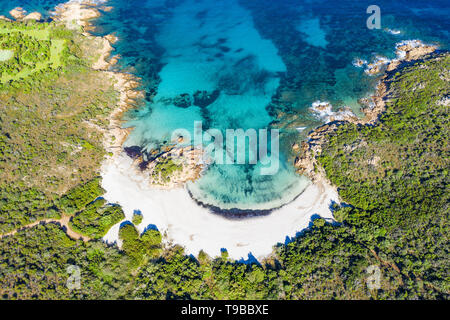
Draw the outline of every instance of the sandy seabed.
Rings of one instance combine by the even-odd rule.
[[[107,160],[102,167],[103,187],[106,191],[104,198],[111,203],[121,204],[126,216],[125,220],[111,228],[104,238],[107,243],[116,243],[120,246],[122,242],[118,238],[118,233],[120,226],[124,221],[131,220],[134,211],[139,210],[143,216],[143,222],[137,227],[141,233],[149,226],[155,226],[164,236],[164,242],[176,244],[183,246],[186,254],[192,254],[196,256],[202,250],[212,257],[220,256],[221,249],[227,249],[230,258],[238,260],[247,260],[252,256],[259,260],[270,255],[273,251],[273,246],[279,243],[285,243],[287,237],[294,237],[299,232],[308,227],[313,215],[318,215],[328,220],[332,219],[332,214],[329,208],[333,201],[338,202],[338,195],[336,190],[326,182],[312,183],[307,186],[303,193],[292,202],[274,211],[269,215],[236,220],[227,219],[219,215],[210,213],[208,209],[197,205],[190,197],[186,189],[182,188],[167,190],[162,190],[148,185],[144,176],[135,169],[131,159],[122,153],[120,156]]]

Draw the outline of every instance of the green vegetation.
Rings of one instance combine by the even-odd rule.
[[[138,225],[142,222],[143,218],[142,214],[138,213],[134,212],[136,213],[133,213],[132,222],[134,225]]]
[[[85,210],[82,211],[73,218],[70,225],[73,230],[90,238],[95,239],[102,238],[112,226],[123,220],[125,216],[121,207],[114,205],[106,205],[106,200],[102,199],[98,199],[87,206]]]
[[[119,237],[123,242],[122,249],[130,259],[130,268],[133,270],[140,266],[146,261],[151,258],[155,258],[159,256],[161,245],[161,235],[156,230],[146,230],[141,236],[133,224],[126,224],[119,230]]]
[[[61,227],[52,223],[18,231],[15,235],[0,237],[0,298],[9,299],[283,299],[449,299],[448,215],[449,191],[449,117],[448,110],[450,54],[441,54],[415,65],[407,66],[388,79],[389,99],[386,112],[375,126],[341,124],[329,137],[317,159],[347,205],[334,208],[338,225],[327,224],[323,219],[315,220],[311,228],[288,244],[278,246],[271,257],[259,264],[245,264],[229,261],[225,251],[220,258],[212,259],[201,251],[197,259],[186,255],[181,247],[162,244],[162,234],[150,228],[141,234],[132,223],[126,223],[120,228],[121,250],[97,240],[86,242],[69,238]],[[14,28],[26,28],[27,33],[17,37],[31,46],[46,45],[33,43],[47,27],[49,40],[63,38],[73,59],[63,59],[65,67],[55,72],[48,70],[35,86],[35,76],[20,80],[25,90],[17,90],[13,82],[0,88],[0,234],[46,217],[72,215],[71,228],[94,239],[102,237],[109,228],[124,217],[122,210],[100,198],[103,192],[98,177],[99,166],[104,154],[101,129],[117,98],[108,79],[87,67],[87,44],[80,35],[49,25],[24,26],[14,23]],[[168,157],[158,164],[155,171],[163,180],[180,168]],[[81,287],[70,291],[65,284],[71,275],[67,270],[68,265],[77,265],[81,272]],[[368,266],[376,266],[381,270],[380,289],[369,289],[366,283]],[[20,55],[31,71],[34,57],[27,57],[25,48]],[[133,217],[133,223],[139,224],[138,217]]]
[[[74,188],[60,199],[59,206],[63,212],[71,215],[79,211],[87,206],[97,198],[103,194],[104,192],[100,185],[100,179],[96,178],[86,184],[80,185]]]
[[[99,49],[91,39],[52,23],[24,23],[0,21],[0,50],[9,49],[14,52],[14,57],[5,61],[0,61],[1,77],[14,77],[7,81],[0,81],[0,196],[0,233],[10,231],[29,223],[46,218],[58,218],[62,213],[74,214],[103,193],[100,189],[90,190],[89,194],[81,195],[88,190],[80,190],[80,196],[90,199],[70,199],[71,195],[64,196],[67,192],[92,180],[99,175],[100,164],[106,154],[102,145],[103,129],[109,124],[108,117],[117,102],[117,92],[113,89],[113,81],[100,72],[92,70],[89,66],[91,63],[82,47],[90,46],[90,54]]]
[[[62,229],[53,224],[37,226],[0,240],[0,297],[7,299],[43,298],[52,299],[72,298],[77,299],[115,299],[119,298],[134,299],[283,299],[330,298],[363,298],[376,297],[376,292],[370,292],[365,285],[365,266],[379,263],[366,248],[357,245],[342,229],[327,224],[314,229],[287,246],[278,248],[274,260],[264,262],[262,266],[254,264],[249,265],[228,261],[226,252],[219,258],[212,260],[202,252],[197,260],[184,254],[183,250],[177,246],[161,250],[161,236],[156,230],[148,230],[140,236],[132,224],[123,225],[119,234],[123,242],[122,252],[101,242],[91,241],[86,243],[69,239]],[[65,284],[71,275],[66,271],[70,264],[81,268],[81,288],[70,291]],[[383,272],[383,284],[389,289],[390,282],[398,278],[391,270],[380,265]]]
[[[51,218],[57,219],[60,218],[60,213],[56,207],[54,202],[52,199],[48,199],[44,193],[35,188],[22,190],[14,187],[5,185],[4,187],[0,188],[0,234],[9,232],[23,226],[34,222],[40,220]]]
[[[80,212],[79,219],[83,218],[87,218],[89,210],[93,210],[90,204],[105,192],[101,187],[99,177],[87,182],[87,183],[77,186],[71,190],[65,195],[56,199],[50,199],[43,193],[36,189],[31,189],[21,190],[17,188],[6,187],[0,190],[0,194],[1,198],[0,203],[0,233],[5,233],[36,221],[52,218],[53,219],[59,219],[63,215],[73,215]],[[120,215],[121,209],[109,209],[105,212],[101,211],[104,215],[109,215],[113,214],[114,218]],[[107,224],[107,219],[102,223]]]
[[[332,183],[338,186],[340,195],[352,208],[341,209],[338,215],[344,223],[343,227],[359,243],[375,252],[379,258],[391,265],[402,280],[391,285],[397,287],[395,297],[400,298],[448,296],[449,292],[448,272],[449,260],[448,250],[449,246],[449,172],[450,159],[449,140],[450,132],[448,107],[444,102],[450,93],[449,75],[450,65],[450,54],[444,54],[435,58],[409,66],[389,79],[390,96],[385,113],[375,127],[345,124],[332,134],[319,159]]]
[[[181,166],[174,162],[172,158],[168,157],[160,159],[159,160],[155,166],[151,174],[154,179],[160,180],[164,183],[165,183],[169,182],[171,178],[170,177],[176,172],[182,170],[182,166]]]
[[[91,241],[87,243],[70,239],[59,226],[52,224],[40,225],[19,233],[12,237],[7,237],[0,240],[0,299],[70,299],[107,299],[124,297],[127,291],[127,284],[130,280],[130,276],[127,270],[128,258],[116,249],[109,247],[101,241]],[[71,274],[66,271],[69,265],[74,265],[80,268],[81,278],[80,289],[69,290],[66,285]]]
[[[210,261],[204,253],[196,261],[184,255],[181,250],[174,248],[157,262],[142,266],[137,282],[135,294],[140,298],[157,299],[169,298],[259,299],[448,299],[450,291],[448,270],[449,262],[448,186],[449,148],[449,110],[443,103],[450,93],[449,79],[450,55],[444,54],[407,67],[389,79],[390,97],[385,113],[376,126],[342,124],[336,132],[329,133],[329,139],[318,158],[332,182],[336,185],[347,206],[335,208],[335,216],[341,223],[335,226],[315,220],[312,228],[287,245],[280,245],[272,258],[264,262],[262,266],[231,263],[224,257]],[[366,271],[369,266],[376,266],[381,272],[380,289],[369,289],[366,282],[370,274]]]
[[[18,82],[22,88],[29,79],[33,76],[33,81],[45,75],[47,78],[49,73],[56,72],[61,68],[67,64],[69,59],[77,59],[70,52],[66,43],[73,36],[68,32],[62,32],[62,28],[46,23],[35,23],[31,22],[27,24],[21,23],[13,23],[4,21],[0,21],[0,49],[5,52],[9,52],[13,55],[7,59],[0,60],[0,69],[1,73],[0,84],[0,89],[6,85],[14,85],[16,88]]]

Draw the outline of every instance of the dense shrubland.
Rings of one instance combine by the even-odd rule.
[[[107,205],[106,200],[102,199],[98,199],[89,205],[82,211],[73,218],[70,225],[73,230],[90,238],[95,239],[102,238],[110,228],[125,218],[122,208],[116,205]]]
[[[319,159],[332,183],[338,186],[342,199],[351,205],[342,216],[344,227],[352,231],[356,240],[376,252],[379,258],[390,262],[402,277],[403,285],[398,285],[397,296],[411,298],[417,295],[439,294],[448,297],[449,289],[448,275],[449,265],[449,171],[450,164],[449,135],[449,110],[444,101],[450,95],[450,54],[444,54],[432,59],[407,66],[389,78],[389,85],[392,92],[385,112],[374,127],[345,124],[332,134]]]
[[[4,299],[33,299],[37,298],[44,299],[90,298],[97,299],[119,298],[125,295],[130,278],[127,268],[129,258],[114,248],[110,248],[101,241],[93,241],[86,243],[70,239],[59,226],[52,224],[40,225],[11,237],[2,238],[0,248],[0,296]],[[70,275],[67,271],[68,265],[75,265],[81,268],[81,289],[72,291],[67,288],[66,283]]]
[[[64,203],[70,195],[65,195],[72,189],[84,185],[98,176],[100,164],[105,155],[102,129],[106,128],[108,122],[107,118],[117,101],[117,94],[113,88],[112,81],[99,72],[92,70],[81,48],[89,40],[77,33],[51,23],[13,23],[0,21],[0,50],[9,49],[14,50],[14,57],[0,63],[3,77],[12,77],[8,82],[0,81],[0,196],[0,233],[4,233],[44,218],[57,218],[64,214],[73,215],[82,209],[69,207]],[[101,195],[102,190],[83,190],[81,197],[88,197],[95,193],[95,198],[90,197],[88,203]],[[92,52],[100,48],[91,45]]]

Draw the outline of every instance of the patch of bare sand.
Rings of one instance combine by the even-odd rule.
[[[310,183],[299,197],[294,201],[273,212],[269,215],[237,220],[231,220],[211,213],[208,209],[198,206],[190,197],[185,188],[177,188],[170,190],[163,190],[150,186],[145,176],[141,175],[134,167],[131,159],[123,154],[104,163],[102,170],[102,185],[106,192],[104,196],[107,201],[120,204],[124,210],[127,220],[131,221],[134,210],[140,210],[144,217],[143,222],[137,227],[142,233],[148,225],[154,225],[165,235],[164,242],[168,244],[178,244],[184,247],[187,254],[197,255],[201,249],[212,257],[219,256],[223,247],[228,251],[230,257],[237,260],[249,258],[249,253],[258,259],[270,256],[273,251],[273,246],[279,243],[285,243],[287,237],[295,237],[297,233],[308,227],[313,215],[318,215],[332,222],[332,214],[329,208],[333,201],[338,201],[337,191],[325,181],[319,181],[315,184]],[[120,223],[109,230],[104,238],[105,242],[121,244],[118,235]]]

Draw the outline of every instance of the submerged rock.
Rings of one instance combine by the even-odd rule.
[[[199,91],[195,92],[193,96],[194,100],[194,105],[201,107],[206,107],[213,103],[219,96],[220,94],[220,90],[216,90],[210,93],[206,91]]]
[[[184,108],[188,108],[192,104],[191,97],[189,94],[186,93],[184,94],[179,95],[173,99],[173,104],[178,107]]]

